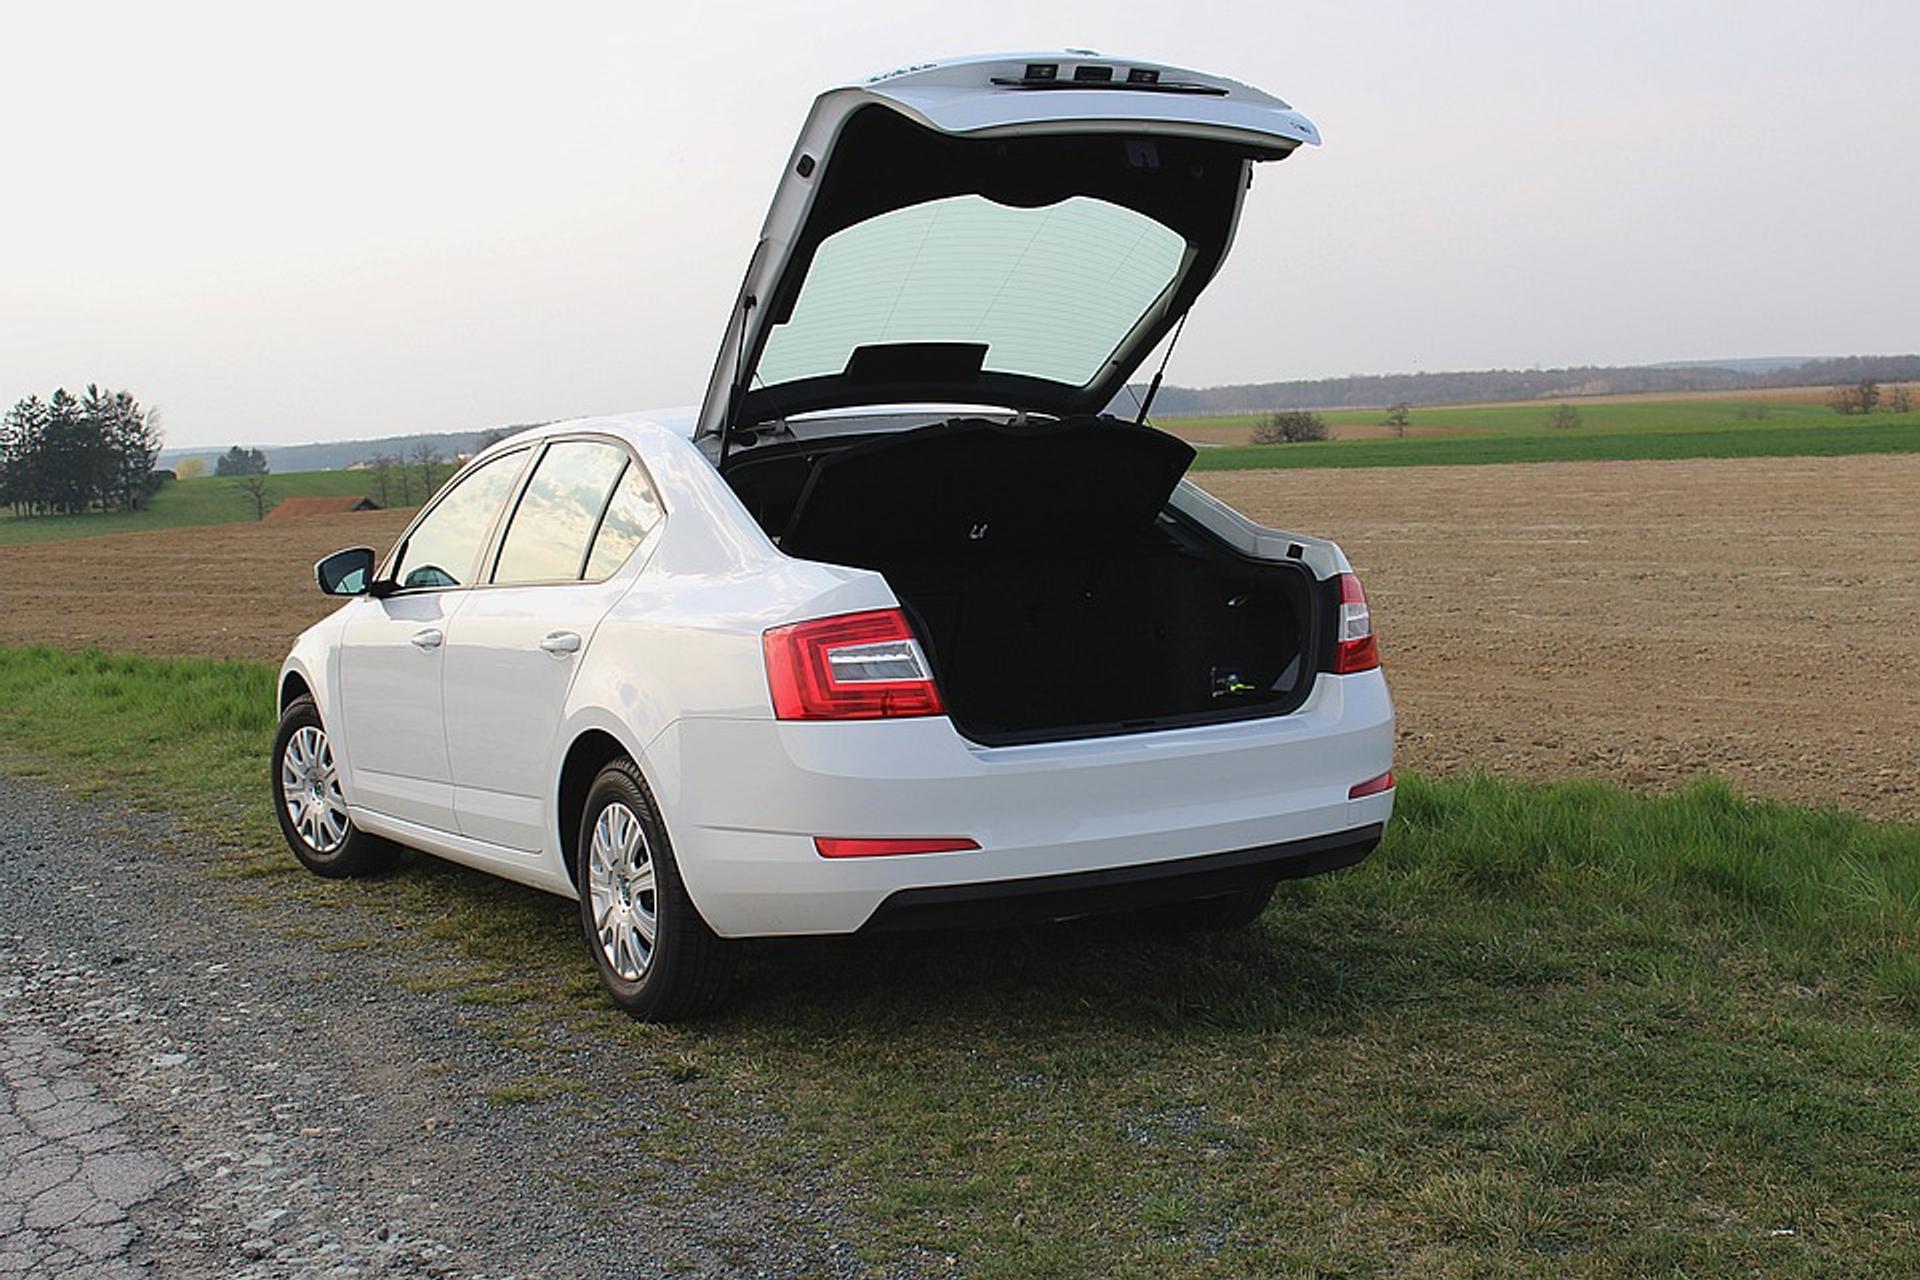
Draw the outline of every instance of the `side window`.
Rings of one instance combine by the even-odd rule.
[[[496,585],[578,580],[595,524],[628,457],[623,450],[610,444],[587,441],[562,441],[551,446],[540,460],[510,520],[492,580]]]
[[[596,580],[609,576],[620,568],[633,551],[662,519],[663,511],[655,491],[638,465],[628,465],[595,539],[586,567],[585,578]]]
[[[411,532],[394,567],[393,578],[401,588],[447,588],[473,582],[481,553],[495,518],[513,487],[529,451],[522,449],[499,456],[459,480]]]

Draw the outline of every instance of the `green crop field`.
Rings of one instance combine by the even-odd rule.
[[[1540,405],[1413,409],[1412,431],[1444,433],[1261,446],[1242,443],[1260,415],[1165,419],[1156,425],[1206,441],[1194,466],[1198,470],[1269,468],[1434,465],[1733,457],[1819,456],[1920,451],[1920,412],[1842,418],[1823,406],[1766,402],[1764,419],[1740,416],[1755,409],[1756,402],[1690,400],[1583,403],[1573,401],[1580,425],[1564,428],[1548,426],[1549,408]],[[1378,411],[1339,411],[1321,415],[1334,427],[1377,427],[1383,415]]]
[[[165,484],[151,499],[148,508],[135,512],[100,512],[68,516],[15,517],[0,510],[0,545],[27,543],[111,533],[132,532],[250,521],[255,518],[255,505],[236,477],[196,477]],[[364,496],[379,500],[378,481],[371,470],[334,470],[268,475],[268,508],[285,498],[315,496]],[[418,505],[429,490],[422,486],[418,467],[412,473],[412,505]],[[433,470],[433,484],[437,486],[451,474],[451,466],[443,464]],[[402,505],[397,483],[389,480],[393,505]]]
[[[503,1055],[501,1080],[434,1084],[485,1092],[470,1105],[576,1107],[615,1119],[633,1115],[621,1076],[579,1074],[582,1046],[610,1046],[633,1079],[674,1081],[702,1120],[658,1113],[623,1131],[641,1163],[696,1146],[725,1159],[730,1190],[831,1188],[875,1261],[953,1254],[960,1273],[984,1277],[1913,1275],[1920,1272],[1920,1089],[1920,829],[1740,798],[1713,782],[1658,796],[1598,785],[1405,778],[1387,843],[1358,869],[1285,887],[1259,926],[1238,936],[1169,937],[1147,916],[998,933],[754,945],[732,1011],[692,1027],[637,1027],[609,1009],[581,952],[570,903],[419,857],[384,879],[344,883],[309,879],[281,848],[265,796],[274,671],[268,666],[0,648],[0,765],[165,812],[228,852],[205,892],[311,901],[315,946],[339,971],[357,949],[396,949],[419,999],[458,999],[483,1009]],[[625,1172],[582,1167],[582,1187]]]

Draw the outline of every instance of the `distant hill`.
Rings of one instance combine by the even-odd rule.
[[[1883,381],[1920,381],[1920,355],[1823,358],[1771,357],[1619,367],[1587,366],[1540,370],[1500,370],[1374,375],[1195,388],[1163,385],[1154,403],[1155,414],[1174,416],[1259,412],[1293,408],[1381,408],[1402,401],[1415,406],[1574,397],[1609,394],[1751,390],[1771,387],[1839,385],[1870,377]],[[405,457],[423,441],[431,442],[446,459],[471,451],[491,429],[462,432],[424,433],[297,445],[261,445],[273,473],[344,469],[383,453]],[[157,465],[168,469],[188,457],[205,457],[210,471],[225,447],[164,449]],[[1146,384],[1137,384],[1122,392],[1111,407],[1114,413],[1132,417]],[[533,424],[516,424],[496,429],[510,434]]]
[[[409,434],[368,439],[293,445],[259,445],[266,454],[271,472],[280,473],[345,469],[382,453],[407,458],[421,442],[431,442],[444,459],[473,451],[480,439],[496,430],[510,435],[533,424],[516,424],[497,428],[461,432]],[[157,466],[170,468],[186,457],[205,457],[210,472],[224,447],[167,449],[161,452]]]
[[[1883,381],[1920,380],[1920,355],[1815,358],[1785,364],[1771,359],[1624,367],[1590,366],[1540,370],[1492,370],[1351,377],[1196,388],[1163,385],[1153,405],[1155,414],[1170,416],[1258,412],[1282,409],[1380,408],[1399,402],[1421,405],[1563,398],[1608,394],[1752,390],[1771,387],[1837,385],[1871,377]],[[1115,401],[1114,412],[1128,414],[1146,388],[1141,383]]]

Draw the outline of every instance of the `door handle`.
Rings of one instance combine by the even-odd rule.
[[[547,635],[539,643],[539,647],[557,658],[577,652],[581,647],[582,643],[581,637],[576,632],[558,631]]]
[[[410,643],[422,650],[432,650],[437,648],[442,644],[444,637],[443,632],[438,629],[428,628],[415,633],[410,639]]]

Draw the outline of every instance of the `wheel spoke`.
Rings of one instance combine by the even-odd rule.
[[[633,916],[635,930],[650,952],[657,932],[657,916],[647,912],[636,910]]]
[[[641,894],[651,894],[655,888],[654,870],[649,860],[636,867],[628,882],[630,890],[637,900]]]

